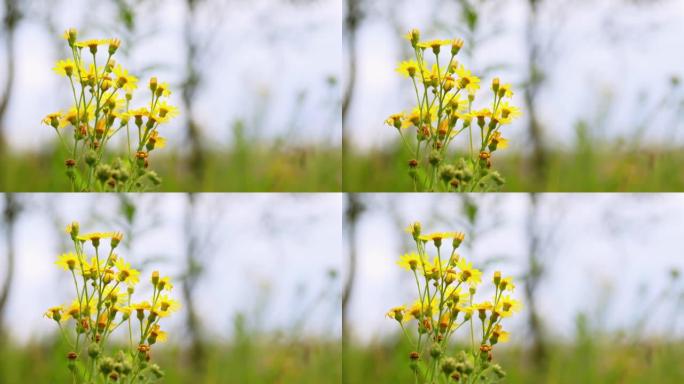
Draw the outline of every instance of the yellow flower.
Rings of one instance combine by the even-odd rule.
[[[167,97],[171,95],[171,92],[169,88],[169,84],[166,82],[160,84],[158,84],[155,93],[158,97],[161,96],[165,96]]]
[[[412,306],[405,311],[407,315],[412,318],[419,319],[422,317],[429,317],[435,314],[438,310],[438,303],[436,298],[433,298],[430,302],[426,299],[422,303],[420,300],[416,300]]]
[[[54,320],[58,322],[60,321],[62,317],[62,313],[64,309],[65,308],[61,305],[53,307],[52,307],[47,310],[44,314],[45,317]]]
[[[489,144],[493,147],[491,148],[500,149],[504,149],[508,147],[508,140],[502,137],[500,132],[498,131],[497,131],[493,134],[492,134],[489,140]]]
[[[452,40],[448,40],[436,39],[435,40],[427,41],[418,43],[417,46],[424,49],[431,48],[436,55],[440,52],[440,47],[443,46],[448,45],[452,45]]]
[[[170,297],[166,295],[161,295],[158,301],[157,306],[162,312],[171,313],[175,312],[179,310],[181,306],[179,302]]]
[[[157,284],[157,289],[161,290],[165,290],[169,291],[173,288],[173,284],[170,282],[170,278],[168,277],[162,277],[164,278],[160,278],[158,283]]]
[[[472,267],[472,263],[467,262],[464,258],[460,258],[457,264],[458,268],[461,270],[460,281],[468,283],[472,286],[479,284],[481,281],[481,271],[478,270]]]
[[[521,110],[517,107],[511,105],[507,102],[502,102],[499,106],[497,111],[500,117],[500,121],[504,124],[504,121],[509,123],[513,119],[521,116],[522,114]]]
[[[415,253],[410,253],[404,255],[400,257],[400,261],[396,262],[399,266],[407,270],[418,270],[422,269],[423,261],[419,255]]]
[[[166,145],[166,139],[163,137],[159,136],[158,132],[159,131],[155,130],[150,134],[150,136],[148,140],[148,144],[152,147],[147,147],[150,149],[160,149],[165,147]]]
[[[63,115],[61,111],[51,113],[47,115],[43,118],[42,123],[54,127],[55,129],[59,127],[60,123],[60,119],[61,119]]]
[[[110,41],[109,39],[88,39],[90,40],[86,40],[79,42],[75,42],[75,46],[79,48],[89,48],[91,53],[93,53],[93,54],[97,52],[97,47],[100,45],[107,45],[111,42]]]
[[[130,264],[124,261],[123,258],[120,258],[116,261],[115,265],[118,270],[117,280],[120,282],[124,282],[130,285],[134,285],[139,282],[139,271],[135,270],[136,269],[131,268]]]
[[[167,333],[161,330],[159,325],[155,323],[150,330],[149,334],[148,341],[150,344],[154,344],[156,341],[163,342],[167,340]]]
[[[386,316],[399,322],[402,323],[409,319],[404,317],[404,312],[406,311],[406,307],[404,305],[400,305],[402,306],[394,307],[387,312]]]
[[[117,77],[116,83],[118,88],[122,88],[126,91],[132,91],[136,89],[138,80],[135,76],[129,75],[127,70],[124,69],[121,65],[117,65],[114,69],[114,73]]]
[[[512,280],[512,277],[507,277],[502,279],[499,285],[499,289],[503,290],[512,291],[515,289],[515,285]]]
[[[72,270],[79,269],[82,261],[76,254],[72,253],[66,253],[59,256],[58,261],[54,262],[64,270]]]
[[[81,241],[94,241],[92,240],[99,241],[100,239],[111,238],[117,236],[117,232],[93,232],[86,234],[80,235],[76,238]]]
[[[433,241],[437,247],[441,246],[442,240],[447,239],[454,239],[462,241],[464,238],[464,234],[460,232],[437,232],[435,233],[419,236],[419,239],[425,241]]]
[[[405,35],[404,36],[411,44],[414,48],[418,45],[420,38],[420,31],[417,29],[412,29]]]
[[[502,297],[499,302],[497,308],[501,310],[503,317],[507,317],[514,313],[518,312],[522,309],[522,305],[520,301],[513,299],[508,295]]]
[[[509,98],[513,96],[512,85],[509,83],[501,85],[500,86],[498,92],[499,97],[509,97]]]
[[[177,117],[179,115],[179,111],[177,107],[167,104],[164,100],[158,104],[155,108],[154,114],[157,114],[160,118],[165,119],[164,122],[171,118]]]
[[[409,60],[411,61],[402,61],[399,66],[396,70],[401,74],[406,77],[410,77],[413,78],[416,74],[419,69],[419,67],[418,63],[413,60]]]
[[[491,344],[495,344],[498,342],[505,342],[509,340],[509,333],[503,330],[501,325],[497,324],[493,329],[491,333],[490,340]]]
[[[404,118],[404,114],[403,112],[401,113],[396,113],[389,116],[385,121],[386,124],[395,128],[399,129],[402,127],[402,123]]]
[[[73,74],[76,68],[76,66],[75,62],[71,59],[66,59],[68,60],[62,60],[58,61],[54,69],[53,70],[58,74],[64,76],[71,77]]]
[[[466,89],[470,92],[476,92],[480,87],[480,79],[472,74],[471,71],[467,70],[464,66],[460,66],[456,69],[456,73],[459,77],[458,84],[459,89]]]

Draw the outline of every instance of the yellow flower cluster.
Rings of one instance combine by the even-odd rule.
[[[167,333],[161,329],[160,320],[169,316],[180,309],[180,303],[168,295],[173,287],[169,277],[160,277],[158,270],[151,273],[152,294],[149,300],[134,302],[132,297],[140,280],[140,272],[114,252],[124,237],[120,232],[96,232],[85,234],[79,234],[79,224],[75,222],[67,226],[67,233],[71,236],[75,251],[60,255],[55,263],[62,269],[70,272],[75,289],[76,297],[69,305],[61,305],[49,308],[45,313],[46,317],[55,321],[72,351],[66,357],[75,382],[103,382],[111,380],[130,384],[138,380],[157,380],[164,374],[156,364],[150,364],[152,345],[167,340]],[[112,333],[121,326],[128,331],[129,351],[121,351],[114,357],[105,357],[105,349]],[[88,257],[85,251],[87,244],[92,248],[95,255]],[[105,240],[109,240],[109,249],[105,252],[100,245]],[[75,332],[69,332],[71,326]]]
[[[503,377],[504,373],[500,366],[492,362],[493,356],[492,351],[496,343],[508,341],[509,335],[503,328],[502,321],[521,310],[522,303],[510,296],[515,287],[511,277],[504,277],[498,270],[492,276],[493,294],[490,300],[477,301],[475,297],[482,282],[482,273],[457,252],[465,237],[461,232],[434,233],[425,235],[421,233],[421,224],[416,222],[407,228],[415,242],[417,251],[401,256],[398,265],[412,274],[416,283],[418,298],[409,306],[403,305],[392,308],[386,313],[388,317],[397,321],[414,350],[409,356],[411,368],[415,374],[417,382],[433,384],[452,380],[465,383],[486,382]],[[447,356],[450,340],[458,330],[462,328],[470,332],[471,348],[459,352],[453,357]],[[426,250],[430,244],[436,249],[436,256],[430,258]],[[415,324],[418,337],[412,337],[409,332],[411,324]]]
[[[413,180],[415,189],[422,191],[440,190],[449,191],[485,191],[499,189],[505,182],[498,172],[492,170],[491,156],[495,151],[506,147],[508,142],[502,137],[501,128],[521,115],[520,109],[510,104],[508,100],[514,95],[510,84],[501,84],[498,78],[493,79],[491,87],[493,98],[489,107],[475,108],[477,94],[482,81],[457,61],[456,57],[463,46],[463,39],[421,41],[419,30],[413,29],[406,36],[413,49],[415,59],[401,62],[397,68],[398,72],[412,81],[417,104],[410,113],[403,112],[390,115],[384,123],[397,129],[404,145],[412,157],[409,161],[409,173]],[[469,156],[460,157],[452,163],[446,159],[452,155],[447,149],[460,136],[467,136]],[[415,142],[406,139],[405,129],[415,129]],[[447,64],[439,60],[444,46],[450,55]],[[430,66],[425,57],[428,50],[434,55],[434,63]],[[479,131],[479,141],[475,136],[473,131]]]
[[[150,97],[148,105],[132,108],[133,92],[138,88],[138,80],[112,58],[122,43],[117,39],[96,39],[77,41],[77,30],[70,29],[64,33],[73,58],[58,61],[54,69],[56,73],[67,78],[70,84],[74,105],[66,110],[49,114],[41,121],[55,130],[68,156],[65,162],[72,189],[79,191],[106,190],[119,191],[139,191],[161,183],[155,172],[149,170],[149,152],[165,146],[165,139],[159,135],[159,127],[179,114],[178,109],[167,103],[166,99],[171,94],[168,83],[159,83],[155,76],[149,80]],[[104,162],[107,146],[119,132],[126,133],[127,157],[114,159],[110,164]],[[98,64],[97,55],[102,46],[106,47],[106,59],[103,66]],[[73,140],[66,140],[66,136],[62,131],[67,128],[73,130]],[[87,63],[84,57],[91,56],[91,62]]]

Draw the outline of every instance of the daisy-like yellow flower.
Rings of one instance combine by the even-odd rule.
[[[473,310],[477,311],[479,315],[480,319],[484,319],[486,316],[487,311],[491,311],[495,308],[494,307],[491,302],[487,301],[484,302],[472,305]]]
[[[411,43],[414,48],[419,44],[420,38],[420,31],[417,29],[412,29],[405,35],[403,36]]]
[[[515,289],[515,285],[513,282],[512,277],[507,277],[502,279],[499,285],[499,289],[503,290],[512,291]]]
[[[506,121],[510,122],[511,120],[521,116],[522,114],[521,110],[517,107],[511,105],[507,102],[502,102],[499,106],[497,111],[499,115],[502,122]]]
[[[422,226],[420,222],[417,221],[410,224],[405,228],[405,232],[416,236],[420,235],[421,230]]]
[[[417,300],[413,303],[411,307],[406,310],[406,314],[413,318],[418,319],[422,317],[430,317],[438,312],[438,299],[434,298],[428,302],[426,298],[424,301]]]
[[[158,103],[155,109],[154,114],[158,115],[158,116],[166,121],[179,115],[179,111],[177,107],[170,105],[164,101]]]
[[[404,76],[413,78],[419,70],[419,65],[416,61],[412,60],[408,60],[410,61],[402,61],[399,65],[399,67],[395,70]]]
[[[480,79],[476,76],[472,75],[471,71],[466,69],[462,66],[460,66],[456,69],[456,73],[459,77],[457,85],[460,89],[466,89],[470,92],[476,92],[480,87]]]
[[[68,77],[72,76],[76,70],[76,63],[71,59],[67,59],[65,60],[59,60],[56,64],[55,68],[53,69],[57,74]]]
[[[440,39],[436,39],[432,40],[418,43],[417,46],[424,49],[431,48],[435,54],[439,54],[441,47],[441,46],[452,45],[452,40]]]
[[[45,317],[54,320],[58,322],[62,319],[62,314],[65,308],[61,305],[53,307],[52,307],[47,310],[44,314]]]
[[[167,97],[171,95],[171,93],[168,82],[164,82],[159,84],[158,83],[155,93],[158,97],[163,96]]]
[[[151,344],[149,345],[153,344],[158,341],[163,342],[167,340],[167,333],[161,330],[159,325],[157,324],[156,324],[151,327],[148,338],[148,342]]]
[[[137,318],[141,320],[145,317],[145,311],[149,311],[152,307],[148,301],[142,301],[144,302],[136,303],[135,303],[129,306],[131,310],[136,312]]]
[[[94,232],[86,234],[80,235],[76,238],[81,241],[90,241],[94,243],[97,242],[99,245],[99,240],[104,239],[110,239],[117,235],[119,233],[115,232]]]
[[[401,268],[408,270],[418,270],[422,269],[424,259],[423,261],[418,254],[412,252],[407,254],[402,255],[397,263]]]
[[[163,312],[169,313],[173,313],[179,310],[181,306],[178,301],[166,295],[161,295],[157,303],[157,307]]]
[[[62,36],[64,39],[68,41],[69,45],[69,46],[73,46],[77,38],[78,34],[76,29],[74,28],[70,28],[64,32]]]
[[[60,119],[62,119],[63,115],[61,111],[57,111],[59,112],[50,113],[47,115],[42,119],[42,123],[43,123],[56,129],[60,126]]]
[[[402,128],[402,125],[404,117],[404,113],[402,112],[400,113],[396,113],[389,116],[385,121],[387,125],[398,129]]]
[[[499,97],[506,97],[510,98],[515,94],[512,90],[512,85],[509,83],[501,85],[500,86],[498,92]]]
[[[387,317],[395,320],[401,323],[409,319],[404,317],[404,312],[406,311],[406,307],[403,305],[400,306],[391,308],[387,313],[386,315]]]
[[[161,290],[165,290],[169,291],[173,289],[173,285],[171,282],[169,277],[162,277],[164,278],[160,278],[158,283],[157,284],[157,289],[161,291]]]
[[[89,48],[91,53],[93,53],[93,54],[97,52],[97,47],[100,45],[107,45],[111,42],[110,41],[109,39],[91,39],[82,41],[74,43],[76,44],[74,45],[79,48]]]
[[[72,270],[79,269],[82,261],[76,254],[69,252],[71,253],[65,253],[59,256],[58,260],[55,263],[64,270]]]
[[[508,140],[502,137],[501,133],[497,130],[496,132],[492,134],[489,140],[489,142],[490,150],[499,149],[504,149],[508,147]]]
[[[509,339],[509,333],[503,330],[502,326],[498,323],[492,330],[491,332],[490,341],[492,344],[496,344],[498,342],[507,342]]]
[[[118,258],[115,265],[118,270],[117,281],[126,283],[130,285],[134,285],[139,282],[139,271],[135,269],[131,268],[130,264],[124,261],[123,258]]]
[[[518,312],[522,309],[522,305],[520,301],[514,299],[507,295],[501,298],[498,304],[498,308],[502,310],[504,317],[507,317],[514,313]]]
[[[114,73],[117,77],[116,82],[117,87],[125,90],[130,92],[136,90],[137,86],[138,79],[134,76],[130,75],[127,70],[124,69],[121,65],[117,65],[114,69]]]
[[[463,304],[468,303],[470,296],[468,292],[462,292],[461,287],[455,288],[457,287],[449,286],[445,292],[445,296],[449,301],[449,303],[454,304]]]
[[[477,269],[473,268],[472,263],[467,262],[464,258],[460,258],[457,264],[458,267],[461,271],[460,277],[460,281],[470,284],[472,286],[479,284],[481,281],[481,272]]]
[[[154,130],[150,135],[148,139],[147,145],[149,150],[154,149],[160,149],[165,147],[166,145],[166,139],[163,137],[159,136],[158,130]]]

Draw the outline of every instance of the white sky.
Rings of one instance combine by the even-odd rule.
[[[195,114],[211,144],[225,144],[231,142],[233,122],[244,119],[248,136],[258,135],[271,138],[293,132],[291,143],[312,142],[341,143],[341,124],[339,120],[339,87],[331,88],[326,81],[330,76],[339,79],[341,58],[340,41],[342,25],[341,0],[319,0],[309,5],[294,5],[272,0],[258,0],[249,2],[233,1],[199,2],[200,13],[196,23],[200,36],[213,36],[213,43],[207,48],[201,48],[200,53],[204,58],[200,67],[205,79],[197,94]],[[44,21],[34,12],[44,12],[52,6],[59,11],[52,15],[58,32],[71,27],[78,27],[83,38],[121,37],[124,42],[115,59],[140,79],[140,100],[146,100],[147,80],[154,74],[162,81],[169,81],[174,91],[170,101],[180,106],[180,87],[185,65],[183,37],[185,2],[180,0],[150,1],[137,7],[139,28],[134,36],[125,35],[120,24],[115,29],[111,17],[117,13],[110,2],[79,0],[39,0],[31,3],[29,17],[23,20],[17,32],[17,73],[13,97],[8,112],[8,139],[13,148],[34,149],[54,139],[54,132],[39,123],[48,112],[67,108],[70,102],[69,84],[52,71],[56,59],[66,57],[66,46],[57,45],[53,35],[46,30]],[[173,147],[182,147],[183,118],[178,118],[163,130]],[[124,54],[128,37],[136,41],[131,52]],[[0,51],[0,73],[5,71],[4,53]],[[306,94],[301,107],[297,109],[297,101],[301,93]],[[143,70],[154,65],[154,70]]]
[[[567,338],[574,334],[574,320],[578,312],[584,312],[600,322],[596,325],[612,331],[629,328],[644,314],[651,314],[647,330],[656,334],[684,335],[684,313],[680,309],[676,318],[670,317],[676,307],[674,299],[670,296],[661,307],[653,307],[650,300],[667,285],[670,268],[675,267],[684,272],[684,257],[680,245],[684,230],[680,221],[684,214],[684,194],[541,194],[540,201],[539,225],[545,238],[552,232],[552,240],[544,246],[542,256],[547,262],[547,272],[539,288],[539,308],[548,331]],[[466,224],[459,197],[452,195],[402,194],[362,194],[367,210],[359,223],[357,279],[349,313],[355,337],[366,341],[381,338],[397,331],[395,323],[383,316],[389,308],[402,304],[410,304],[415,297],[413,279],[395,264],[400,255],[408,250],[402,246],[402,240],[411,240],[403,230],[410,222],[422,221],[424,232],[449,231],[465,231],[469,236],[460,254],[477,265],[488,259],[502,258],[485,270],[483,281],[490,281],[494,267],[514,276],[519,284],[514,296],[522,299],[523,291],[519,276],[525,271],[528,245],[527,220],[530,198],[524,194],[501,194],[471,195],[481,208],[474,233]],[[524,317],[528,314],[524,312],[510,323],[515,341],[524,341]],[[679,293],[684,300],[684,281],[679,280]],[[472,232],[478,237],[473,243]]]
[[[594,136],[607,138],[631,137],[637,126],[648,116],[646,142],[680,141],[684,135],[681,124],[684,104],[684,92],[679,89],[677,98],[670,98],[666,106],[654,111],[669,88],[669,80],[674,75],[684,78],[684,56],[680,54],[684,12],[684,2],[673,0],[654,2],[628,2],[624,0],[572,0],[541,2],[548,5],[541,13],[540,33],[553,42],[553,52],[545,55],[543,70],[546,71],[547,81],[539,96],[539,115],[551,144],[565,145],[574,141],[577,120],[587,121]],[[456,1],[427,1],[390,0],[374,2],[358,33],[359,68],[354,102],[349,119],[345,124],[345,135],[359,148],[380,147],[393,140],[398,140],[396,132],[382,124],[389,114],[410,109],[415,102],[411,83],[395,72],[398,61],[409,59],[408,43],[400,37],[389,21],[395,18],[402,32],[414,27],[421,29],[424,39],[463,37]],[[526,40],[527,0],[489,1],[470,1],[484,6],[480,18],[485,26],[476,36],[476,45],[472,58],[462,52],[460,61],[483,78],[483,89],[487,90],[494,73],[483,75],[483,69],[498,65],[502,67],[491,70],[504,80],[513,83],[518,92],[513,99],[514,104],[523,105],[521,84],[526,76]],[[510,126],[510,136],[517,139],[511,143],[513,149],[525,149],[524,118]],[[500,28],[498,32],[492,29],[492,24]],[[605,111],[608,117],[600,119]]]
[[[198,285],[195,301],[202,323],[213,337],[230,337],[234,316],[239,312],[246,313],[249,327],[270,331],[291,329],[301,318],[306,318],[303,330],[306,334],[336,337],[340,336],[341,206],[341,194],[197,194],[198,218],[195,225],[199,233],[211,233],[211,240],[203,256],[204,275]],[[73,296],[69,276],[53,264],[65,244],[64,226],[73,220],[80,221],[82,232],[120,230],[129,234],[118,212],[118,198],[111,194],[88,195],[72,194],[22,194],[18,197],[25,210],[19,221],[15,237],[17,246],[15,277],[6,320],[14,337],[20,340],[40,337],[56,330],[42,315],[47,307],[66,302]],[[177,277],[182,271],[187,239],[183,232],[187,197],[181,194],[146,194],[131,196],[138,202],[140,218],[135,230],[134,251],[120,250],[119,254],[134,266],[142,268],[140,290],[148,282],[151,271],[157,269],[178,281]],[[185,314],[183,310],[167,323],[172,330],[181,330]],[[0,239],[0,277],[6,272],[4,234]],[[328,271],[337,271],[338,275],[334,281],[329,278]],[[181,291],[178,283],[173,295],[180,297]],[[4,207],[4,196],[0,205]]]

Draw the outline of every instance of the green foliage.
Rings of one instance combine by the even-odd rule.
[[[593,383],[609,384],[614,383],[626,384],[647,383],[671,384],[684,382],[684,367],[681,363],[684,359],[684,345],[653,342],[646,342],[638,344],[618,344],[593,334],[572,344],[554,344],[549,349],[546,364],[535,363],[526,349],[518,345],[500,349],[496,357],[508,375],[504,381],[509,384],[546,383],[562,384]],[[413,383],[413,373],[405,366],[411,347],[398,336],[390,341],[363,346],[359,345],[350,345],[344,350],[345,364],[345,383]]]
[[[564,150],[559,149],[549,150],[547,162],[541,165],[545,177],[539,180],[535,176],[536,170],[540,165],[534,164],[526,154],[509,150],[498,158],[496,166],[507,181],[503,191],[512,192],[608,192],[617,191],[656,192],[679,191],[684,190],[684,150],[674,147],[631,148],[623,142],[603,143],[595,141],[579,140],[575,147]],[[344,191],[357,192],[370,191],[413,191],[413,186],[406,176],[408,169],[404,164],[394,160],[403,154],[401,143],[397,143],[387,149],[361,153],[347,149],[344,159]]]
[[[239,343],[208,345],[204,368],[198,371],[190,363],[191,357],[188,350],[177,346],[165,346],[157,351],[154,359],[164,366],[165,376],[162,382],[168,384],[182,383],[267,384],[275,383],[288,384],[306,384],[335,383],[340,381],[341,374],[340,349],[338,341],[304,340],[297,343],[276,342],[264,340],[257,341],[253,338],[246,338]],[[70,373],[64,369],[64,357],[68,351],[64,349],[64,345],[56,338],[45,343],[32,343],[24,347],[8,344],[0,344],[0,383],[71,383]]]
[[[185,156],[168,149],[154,159],[155,169],[164,181],[160,186],[160,191],[167,192],[179,191],[188,192],[244,191],[339,191],[341,183],[341,157],[339,148],[331,147],[302,147],[295,149],[281,149],[274,146],[262,144],[255,146],[237,146],[227,150],[208,150],[204,151],[203,177],[199,181],[196,173],[188,163]],[[65,192],[71,190],[68,181],[64,176],[63,159],[59,151],[53,152],[24,153],[0,155],[0,160],[3,164],[3,171],[0,177],[0,189],[10,192],[50,191]]]

